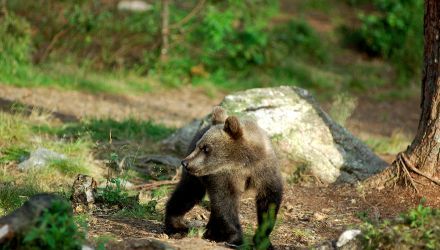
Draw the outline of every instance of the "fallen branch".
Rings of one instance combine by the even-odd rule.
[[[164,185],[173,185],[178,183],[178,180],[166,180],[162,181],[158,181],[150,183],[139,185],[134,186],[127,189],[137,190],[142,189],[146,190],[150,190],[157,187]]]

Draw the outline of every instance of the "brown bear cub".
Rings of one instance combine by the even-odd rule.
[[[181,180],[166,205],[165,226],[167,234],[180,233],[186,233],[189,229],[184,225],[183,217],[195,204],[199,203],[207,191],[210,201],[211,214],[204,234],[204,238],[237,246],[242,244],[242,231],[239,219],[239,208],[240,194],[249,189],[254,189],[256,193],[256,204],[259,227],[263,224],[265,215],[269,213],[269,209],[274,209],[276,217],[282,198],[283,185],[277,158],[267,134],[253,121],[241,120],[234,116],[227,117],[225,111],[219,107],[215,107],[212,116],[212,125],[198,132],[189,147],[188,155],[182,162],[183,170]],[[268,237],[273,228],[273,222],[262,227],[262,234]]]

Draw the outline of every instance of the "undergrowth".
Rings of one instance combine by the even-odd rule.
[[[376,223],[366,221],[361,227],[363,233],[361,238],[364,249],[439,249],[440,245],[440,210],[438,209],[427,207],[422,204],[392,220],[387,220]]]

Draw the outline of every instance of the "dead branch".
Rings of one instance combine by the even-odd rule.
[[[188,15],[183,18],[176,23],[173,24],[168,27],[171,29],[176,29],[180,27],[190,21],[203,7],[206,1],[207,0],[200,0],[197,4],[191,11]]]
[[[136,190],[142,189],[145,190],[150,190],[157,187],[164,185],[173,185],[178,183],[178,180],[165,180],[163,181],[158,181],[150,183],[143,184],[141,185],[137,185],[129,188],[127,189]]]
[[[62,29],[62,30],[55,34],[51,41],[44,51],[42,55],[39,59],[38,61],[41,62],[45,60],[45,59],[51,51],[56,43],[57,43],[60,38],[66,34],[69,30],[67,27],[66,29]]]

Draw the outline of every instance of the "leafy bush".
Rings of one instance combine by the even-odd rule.
[[[440,210],[420,205],[415,208],[402,215],[397,219],[390,221],[386,220],[383,222],[378,224],[374,224],[370,222],[365,222],[362,226],[362,243],[365,249],[410,249],[414,248],[433,249],[440,249]]]
[[[378,12],[368,14],[360,13],[359,18],[361,25],[358,29],[351,31],[345,30],[345,39],[350,43],[373,56],[381,56],[392,61],[397,69],[401,82],[405,82],[409,79],[420,74],[422,62],[423,40],[423,0],[374,0],[373,3]]]
[[[79,225],[75,221],[72,215],[72,210],[69,203],[63,200],[59,200],[54,202],[51,207],[45,210],[37,220],[35,225],[26,231],[22,236],[18,237],[17,242],[10,242],[1,246],[1,249],[40,249],[55,250],[59,249],[72,250],[79,250],[85,241],[85,232],[84,225]]]
[[[112,178],[108,180],[109,182],[104,189],[100,192],[100,196],[105,203],[112,205],[124,205],[129,200],[129,196],[127,192],[125,191],[121,180],[117,178]]]
[[[303,20],[292,20],[283,25],[277,26],[271,31],[271,46],[275,53],[278,53],[279,57],[276,61],[284,60],[287,55],[292,55],[295,57],[304,57],[313,61],[322,62],[326,62],[329,56],[326,50],[316,32],[313,28],[311,28],[307,22]]]
[[[19,67],[27,64],[30,62],[31,44],[31,31],[29,23],[24,19],[11,13],[0,17],[0,74],[15,74]]]

